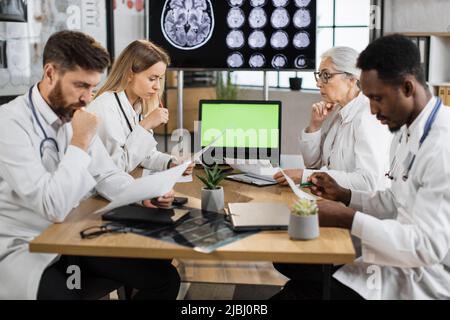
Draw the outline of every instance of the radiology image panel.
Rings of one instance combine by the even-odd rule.
[[[167,50],[171,57],[171,69],[258,70],[311,70],[315,68],[316,26],[316,0],[149,0],[149,38]]]
[[[163,33],[166,39],[176,48],[186,50],[193,50],[198,48],[205,44],[209,40],[214,29],[214,19],[213,8],[209,0],[197,0],[193,1],[173,0],[166,0],[161,18],[161,24]]]

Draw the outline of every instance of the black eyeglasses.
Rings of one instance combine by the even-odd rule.
[[[327,84],[332,77],[336,75],[343,74],[349,74],[345,72],[337,72],[333,73],[326,71],[318,72],[317,70],[314,74],[316,82],[319,82],[319,79],[323,84]]]
[[[80,232],[80,235],[82,239],[92,239],[97,237],[103,234],[110,233],[128,233],[130,228],[120,225],[109,223],[111,224],[106,224],[99,226],[93,226],[85,229]]]

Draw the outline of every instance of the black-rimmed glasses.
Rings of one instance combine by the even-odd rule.
[[[93,226],[85,229],[80,232],[80,235],[82,239],[92,239],[97,237],[103,234],[110,233],[125,233],[129,232],[129,228],[125,226],[109,223],[111,224],[106,224],[99,226]]]
[[[323,71],[319,72],[317,70],[314,74],[316,82],[319,82],[319,79],[323,84],[327,84],[332,77],[336,75],[343,74],[349,74],[345,72],[336,72],[332,73],[327,71]]]

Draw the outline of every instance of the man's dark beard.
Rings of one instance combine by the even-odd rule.
[[[400,130],[402,126],[398,127],[390,128],[388,128],[391,133],[394,134]]]
[[[57,116],[65,123],[70,122],[76,110],[87,105],[85,102],[81,102],[73,104],[67,104],[63,94],[62,89],[61,83],[62,82],[58,81],[55,87],[49,94],[48,99],[50,103],[50,106]]]

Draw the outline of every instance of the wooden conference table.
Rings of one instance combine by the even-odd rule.
[[[130,233],[124,234],[106,234],[93,239],[81,239],[79,232],[91,226],[102,225],[101,216],[91,213],[108,203],[103,199],[96,197],[84,201],[70,213],[64,223],[52,225],[29,244],[30,252],[55,253],[67,255],[104,256],[113,257],[179,259],[195,259],[229,261],[270,261],[275,262],[324,264],[329,265],[351,263],[355,258],[355,253],[351,238],[348,230],[333,228],[320,228],[320,238],[308,241],[291,241],[286,231],[263,231],[226,245],[209,254],[198,252],[190,248]],[[289,187],[281,186],[258,187],[232,181],[226,180],[222,182],[225,192],[225,203],[234,202],[282,202],[291,206],[296,199]],[[200,208],[202,182],[194,175],[193,181],[189,183],[180,183],[175,186],[176,196],[184,196],[189,198],[187,206],[196,208]],[[202,170],[196,169],[194,173],[198,173]]]

